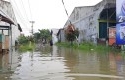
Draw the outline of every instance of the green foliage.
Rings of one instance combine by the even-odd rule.
[[[28,42],[29,41],[29,37],[23,36],[21,36],[18,38],[19,44],[24,44]]]
[[[77,28],[73,33],[77,38],[79,36],[79,32]]]
[[[49,41],[51,38],[51,34],[49,30],[50,29],[44,29],[40,30],[39,28],[39,32],[35,33],[34,34],[34,38],[36,41],[40,39],[44,40],[43,39],[46,41]]]
[[[48,39],[50,36],[50,31],[47,29],[41,29],[43,30],[39,30],[40,34],[40,37],[46,39]]]
[[[101,51],[107,51],[111,50],[111,48],[104,45],[96,45],[92,43],[86,42],[82,43],[79,45],[76,43],[75,43],[71,45],[70,44],[66,42],[67,43],[63,42],[65,43],[56,43],[56,45],[69,48],[70,47],[75,48],[73,49],[78,49],[86,51],[92,51],[90,50]]]
[[[66,34],[66,39],[69,41],[74,41],[76,38],[74,34]]]
[[[25,35],[21,36],[18,38],[19,44],[19,51],[29,51],[34,49],[35,45],[34,46],[34,41],[33,37],[29,36],[23,36]]]
[[[67,40],[72,42],[73,41],[77,38],[76,37],[80,36],[79,35],[79,33],[78,29],[75,30],[69,33],[66,33],[65,36]]]
[[[59,42],[57,43],[56,44],[56,45],[66,47],[70,47],[71,45],[67,42]]]
[[[40,33],[38,32],[36,33],[34,33],[34,40],[36,41],[40,39]]]
[[[31,51],[35,48],[35,44],[32,42],[30,45],[30,40],[29,42],[25,44],[21,44],[19,47],[19,51],[23,52],[27,51]]]

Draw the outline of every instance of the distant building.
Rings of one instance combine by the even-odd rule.
[[[108,37],[108,28],[112,26],[115,26],[116,24],[116,0],[104,0],[100,2],[94,6],[87,6],[75,7],[69,18],[65,24],[64,26],[64,30],[70,23],[69,24],[69,19],[71,22],[75,27],[76,29],[77,27],[80,33],[78,39],[79,42],[88,41],[90,41],[94,43],[98,43],[100,41],[104,42],[104,44],[105,44]],[[59,38],[61,42],[64,38],[60,37],[65,34],[60,32],[60,34],[59,33],[58,31],[58,35],[60,35],[62,35],[60,36],[57,37]],[[61,31],[62,31],[63,30],[58,30]]]
[[[65,34],[64,29],[59,29],[58,33],[57,34],[58,42],[65,42]]]
[[[54,45],[56,42],[58,42],[57,34],[59,30],[60,29],[52,29],[52,40]]]

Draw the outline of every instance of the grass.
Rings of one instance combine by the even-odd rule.
[[[19,47],[19,51],[23,52],[27,51],[31,51],[35,48],[35,44],[30,42],[26,43],[28,44],[21,44]]]
[[[70,47],[76,49],[84,50],[85,51],[95,50],[96,51],[111,51],[112,50],[111,47],[110,47],[103,45],[97,45],[92,43],[86,42],[79,44],[79,45],[75,43],[72,44],[67,42],[64,42],[60,43],[56,43],[57,46],[68,47],[66,48]]]

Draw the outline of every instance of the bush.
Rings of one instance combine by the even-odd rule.
[[[23,52],[27,51],[31,51],[35,48],[35,44],[33,43],[29,44],[31,43],[29,42],[26,44],[21,44],[19,48],[19,51]]]

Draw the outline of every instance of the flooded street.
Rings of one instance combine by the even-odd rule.
[[[123,52],[119,53],[107,52],[102,52],[98,53],[93,51],[87,52],[82,51],[73,49],[60,47],[54,46],[52,47],[48,46],[44,47],[41,47],[40,51],[38,50],[31,52],[20,53],[17,51],[13,50],[13,51],[12,55],[7,54],[3,55],[0,55],[0,80],[125,80],[125,53]]]

